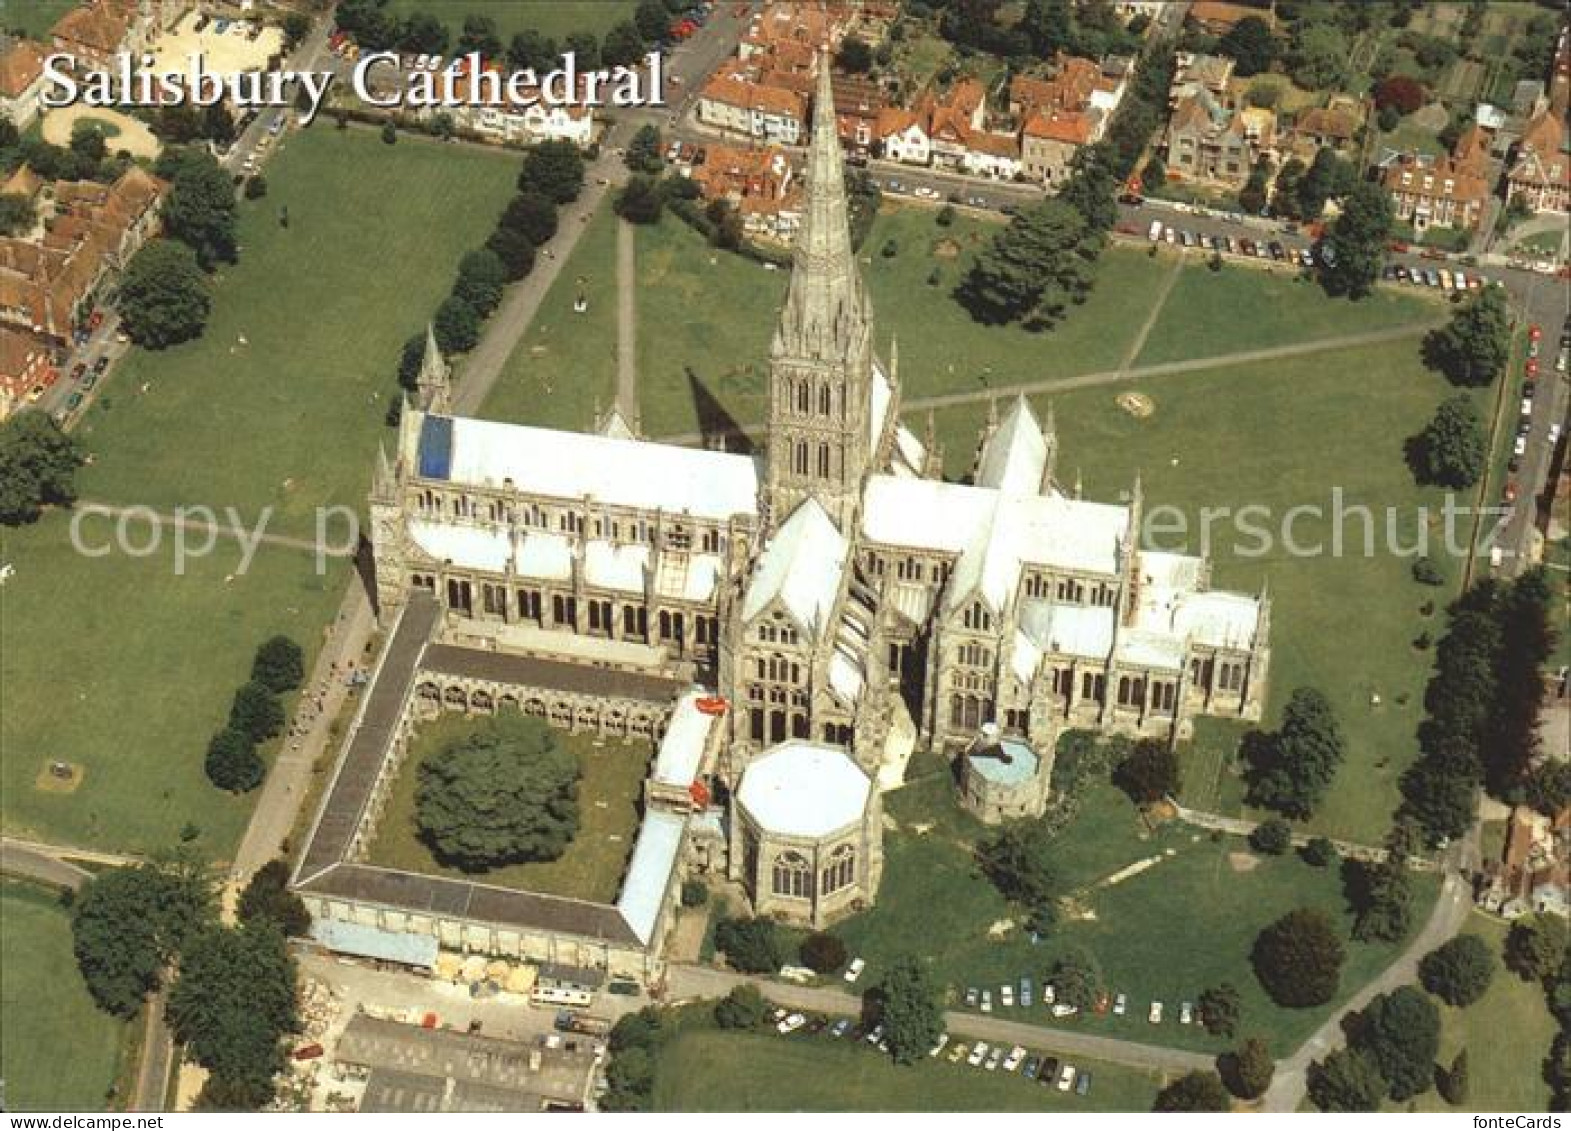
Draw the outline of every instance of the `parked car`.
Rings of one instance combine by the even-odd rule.
[[[1068,1092],[1073,1085],[1076,1078],[1076,1068],[1071,1064],[1065,1063],[1059,1071],[1057,1086],[1059,1091]]]
[[[1042,1064],[1042,1058],[1033,1055],[1027,1059],[1023,1067],[1022,1074],[1027,1079],[1036,1079]]]
[[[947,1059],[952,1064],[956,1064],[968,1055],[968,1046],[963,1042],[954,1042],[951,1047],[951,1051]]]
[[[1159,1001],[1153,1001],[1148,1012],[1148,1020],[1150,1024],[1157,1024],[1161,1023],[1163,1012],[1163,1004]]]
[[[866,967],[866,962],[862,957],[857,957],[852,959],[844,975],[844,981],[848,983],[855,983],[864,971]]]
[[[803,1026],[806,1022],[805,1015],[798,1013],[793,1013],[778,1023],[777,1029],[780,1034],[785,1035],[795,1031]]]
[[[1060,1062],[1056,1057],[1050,1056],[1044,1058],[1038,1072],[1038,1081],[1045,1086],[1051,1086],[1055,1084]]]
[[[978,1041],[973,1048],[972,1052],[967,1058],[967,1062],[970,1066],[975,1067],[980,1066],[983,1062],[988,1052],[989,1047],[986,1042]]]
[[[1513,454],[1519,457],[1525,455],[1527,439],[1526,434],[1518,434],[1515,438],[1513,446]]]
[[[1127,996],[1121,992],[1115,995],[1113,1006],[1113,1012],[1115,1016],[1125,1016],[1127,1009]]]
[[[1033,985],[1032,980],[1028,977],[1022,977],[1019,982],[1019,1003],[1022,1008],[1029,1008],[1033,1002]]]
[[[1087,1095],[1090,1089],[1092,1078],[1091,1072],[1087,1071],[1083,1071],[1078,1074],[1075,1085],[1075,1090],[1078,1095],[1083,1096]]]
[[[79,392],[74,392],[67,398],[66,405],[67,410],[72,411],[76,410],[83,402],[83,395]]]
[[[841,1018],[834,1023],[829,1029],[829,1035],[835,1039],[843,1038],[851,1026],[849,1019]]]
[[[1004,1054],[1001,1047],[997,1047],[992,1049],[989,1053],[985,1063],[985,1069],[990,1072],[996,1071],[1002,1062]]]
[[[1001,1006],[1005,1008],[1011,1008],[1015,1005],[1014,987],[1006,983],[1000,987],[1000,993],[999,997]]]
[[[1193,1008],[1192,1003],[1185,1001],[1180,1005],[1179,1023],[1186,1026],[1192,1023],[1193,1019]]]
[[[979,1002],[979,993],[976,987],[968,987],[965,992],[964,998],[964,1002],[967,1008],[976,1008]]]
[[[885,1030],[882,1024],[876,1024],[873,1029],[868,1032],[865,1038],[866,1042],[876,1046],[883,1040]]]
[[[937,1057],[945,1048],[948,1044],[950,1039],[947,1033],[942,1033],[936,1044],[929,1050],[929,1057]]]
[[[1072,1016],[1078,1013],[1078,1007],[1065,1003],[1059,1003],[1051,1006],[1051,1014],[1056,1018],[1062,1018]]]
[[[1520,414],[1525,417],[1531,415],[1533,406],[1533,401],[1531,397],[1527,396],[1522,399],[1520,405]]]
[[[991,1013],[993,1008],[992,995],[991,990],[982,990],[980,1010],[985,1013]]]
[[[1056,991],[1054,985],[1050,982],[1045,982],[1043,986],[1043,999],[1045,1004],[1050,1006],[1056,1001]]]

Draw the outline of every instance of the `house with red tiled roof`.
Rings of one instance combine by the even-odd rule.
[[[1416,233],[1421,234],[1432,226],[1474,229],[1480,223],[1489,195],[1489,185],[1482,172],[1475,167],[1459,163],[1450,156],[1435,157],[1416,153],[1403,153],[1386,162],[1380,178],[1391,198],[1396,216],[1411,225]]]
[[[985,116],[986,91],[976,79],[966,78],[956,83],[942,99],[927,102],[928,131],[933,165],[955,171],[963,171],[971,133],[982,129]]]
[[[116,55],[125,50],[135,50],[135,45],[128,42],[133,36],[137,13],[134,0],[91,0],[66,12],[51,28],[51,41],[55,51],[73,55],[78,69],[106,67],[112,63]]]
[[[1019,136],[1015,132],[1004,133],[982,130],[972,130],[968,137],[966,150],[961,162],[963,171],[969,175],[997,180],[1014,180],[1021,171],[1021,152]]]
[[[1195,0],[1187,14],[1187,19],[1209,36],[1224,36],[1246,17],[1260,19],[1269,28],[1275,29],[1275,17],[1270,8],[1215,0]]]
[[[879,116],[888,103],[879,85],[865,79],[832,75],[831,80],[839,136],[843,147],[849,152],[860,155],[868,154],[877,138]]]
[[[734,69],[722,69],[710,78],[701,91],[698,100],[698,119],[704,124],[766,142],[793,146],[801,143],[806,129],[808,102],[801,93],[753,81]]]
[[[793,238],[801,220],[801,196],[791,163],[785,151],[777,147],[743,148],[712,144],[707,149],[705,162],[694,168],[691,175],[705,201],[722,200],[736,208],[743,221],[744,230],[749,236],[787,242]]]
[[[19,130],[26,130],[37,117],[40,109],[40,98],[44,85],[44,64],[46,53],[41,45],[29,39],[17,39],[0,56],[0,116],[8,117]]]
[[[931,144],[923,114],[897,107],[886,107],[879,115],[875,132],[884,159],[912,165],[927,166],[931,160]]]
[[[1075,154],[1081,146],[1091,143],[1094,124],[1089,114],[1076,111],[1042,109],[1031,112],[1022,127],[1021,144],[1023,171],[1028,178],[1050,187],[1061,182],[1066,177]]]
[[[50,352],[41,341],[30,335],[0,325],[0,420],[4,420],[20,407],[39,396],[56,381],[58,375],[51,362]]]
[[[1112,55],[1101,63],[1059,53],[1048,76],[1017,75],[1009,87],[1010,110],[1020,123],[1021,170],[1030,179],[1050,186],[1062,180],[1078,147],[1100,141],[1123,97],[1133,68],[1129,61]]]
[[[1550,212],[1563,213],[1571,211],[1571,154],[1565,122],[1552,108],[1546,108],[1528,123],[1518,144],[1507,178],[1509,202],[1519,202],[1534,212]]]

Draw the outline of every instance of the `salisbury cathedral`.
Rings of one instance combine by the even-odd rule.
[[[671,821],[669,861],[626,881],[659,889],[636,897],[658,910],[679,871],[708,871],[740,884],[759,913],[818,927],[875,902],[882,866],[881,793],[899,786],[913,750],[932,747],[955,761],[959,799],[986,821],[1040,815],[1047,803],[1056,738],[1067,727],[1179,739],[1198,713],[1258,719],[1269,666],[1269,599],[1209,589],[1204,559],[1140,549],[1142,493],[1137,480],[1123,505],[1088,501],[1058,478],[1056,432],[1021,399],[991,414],[966,481],[945,481],[933,443],[903,426],[897,345],[879,356],[873,308],[850,245],[845,184],[826,66],[817,93],[801,226],[788,291],[770,347],[769,412],[762,456],[675,447],[640,438],[631,406],[612,410],[584,435],[451,415],[448,370],[431,343],[416,400],[403,414],[395,452],[380,456],[370,501],[377,602],[385,626],[403,625],[415,605],[430,610],[406,683],[415,711],[528,709],[562,725],[641,734],[660,745],[645,818]],[[460,932],[463,947],[531,950],[527,942],[480,942]],[[354,867],[354,834],[344,834],[333,867]],[[352,896],[385,909],[398,901],[392,888]],[[642,946],[658,952],[658,927],[646,924]],[[591,930],[571,923],[538,928],[567,935]],[[519,922],[505,938],[524,940],[534,927]]]

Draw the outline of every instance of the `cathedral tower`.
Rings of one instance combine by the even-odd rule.
[[[844,535],[852,532],[871,455],[873,347],[871,305],[855,264],[849,229],[847,195],[830,83],[828,56],[821,56],[807,168],[803,221],[796,238],[789,289],[771,348],[767,483],[771,526],[777,528],[807,497],[817,498]]]

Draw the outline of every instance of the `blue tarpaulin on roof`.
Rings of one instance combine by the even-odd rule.
[[[392,931],[340,920],[314,919],[311,930],[312,937],[326,947],[337,952],[424,968],[433,968],[438,952],[438,941],[435,936]]]
[[[423,421],[419,443],[419,472],[422,477],[432,479],[448,479],[451,471],[453,439],[453,423],[450,417],[436,416],[426,416]]]

